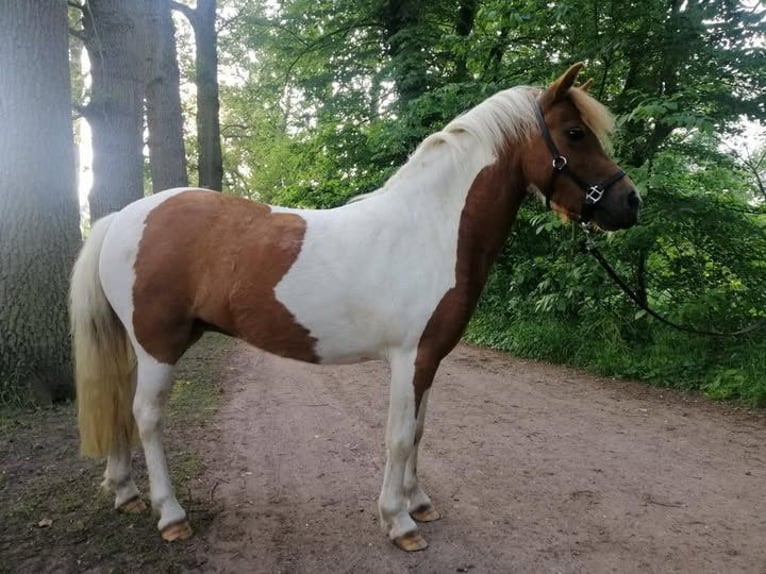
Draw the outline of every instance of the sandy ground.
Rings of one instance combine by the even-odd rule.
[[[195,543],[199,568],[205,572],[372,573],[396,572],[705,573],[766,572],[766,414],[710,403],[698,397],[585,375],[568,369],[515,359],[495,352],[460,346],[443,363],[433,387],[419,465],[421,479],[444,519],[421,527],[431,547],[422,552],[407,555],[391,545],[378,527],[376,503],[384,466],[383,442],[388,390],[387,371],[381,362],[339,367],[312,366],[279,359],[239,344],[222,372],[225,399],[201,447],[208,467],[199,493],[212,498],[220,511]]]

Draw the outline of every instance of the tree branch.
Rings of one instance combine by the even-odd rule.
[[[87,120],[92,110],[90,106],[86,104],[87,105],[81,105],[73,102],[72,107],[75,113],[73,116],[73,120],[76,119],[83,118]]]
[[[83,31],[75,29],[70,27],[68,30],[69,34],[74,37],[80,40],[81,42],[86,43],[86,37]]]
[[[744,161],[745,166],[749,169],[754,177],[756,185],[758,189],[766,200],[766,185],[762,179],[759,171],[758,166],[763,158],[763,154],[757,165],[750,160]]]
[[[240,7],[236,14],[231,17],[227,19],[220,19],[219,24],[216,28],[216,32],[217,34],[225,30],[232,24],[237,21],[241,19],[243,14],[248,10],[252,9],[252,8],[249,2],[248,3]]]
[[[194,28],[196,24],[196,11],[187,5],[180,2],[174,0],[170,0],[170,5],[171,9],[175,10],[182,13],[187,19]]]
[[[287,70],[283,76],[282,88],[283,92],[289,81],[293,69],[303,57],[310,53],[329,46],[332,38],[340,34],[345,34],[357,28],[365,27],[368,23],[363,20],[356,22],[352,22],[345,26],[343,26],[331,31],[309,43],[304,43],[305,47],[297,55],[288,66]]]
[[[229,124],[221,126],[221,136],[227,138],[235,139],[252,137],[250,131],[251,126],[244,124]],[[240,133],[236,133],[238,129],[242,131]]]
[[[753,160],[750,152],[746,147],[747,156],[744,155],[727,142],[716,138],[718,142],[723,144],[728,149],[730,153],[736,157],[747,170],[753,175],[755,182],[755,186],[766,200],[766,184],[763,180],[760,173],[760,166],[766,157],[766,150],[763,150],[757,162]]]

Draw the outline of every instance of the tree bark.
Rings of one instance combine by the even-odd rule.
[[[171,6],[185,15],[194,29],[196,50],[197,122],[199,157],[199,186],[216,190],[222,190],[223,172],[219,112],[219,95],[217,73],[217,37],[215,28],[216,16],[216,0],[197,0],[196,10],[178,2],[171,2]]]
[[[31,2],[27,0],[3,0],[0,10],[0,67],[4,79],[0,83],[0,182],[0,357],[0,402],[20,402],[32,396],[42,403],[73,396],[73,385],[66,305],[69,272],[80,242],[78,202],[76,197],[68,50],[67,2]]]
[[[478,6],[478,0],[460,0],[455,28],[455,32],[458,37],[464,40],[468,38],[473,28],[475,18]],[[467,43],[464,44],[455,58],[455,82],[463,82],[468,80],[469,76],[467,64]]]
[[[93,187],[89,196],[91,222],[144,196],[143,157],[143,104],[145,89],[145,27],[142,3],[122,0],[88,0],[84,10],[83,24],[86,46],[91,64],[92,90],[91,100],[86,109],[86,118],[91,127],[93,152]]]
[[[392,60],[393,76],[399,98],[398,102],[399,108],[406,108],[410,102],[424,94],[428,90],[427,63],[424,59],[429,39],[424,34],[424,24],[426,3],[421,0],[379,0],[377,7],[377,15],[383,28],[387,46],[387,51]]]
[[[195,40],[196,44],[197,110],[197,125],[200,155],[199,160],[199,186],[217,190],[222,190],[223,173],[219,115],[219,95],[217,73],[217,39],[215,27],[216,0],[198,0],[196,12]]]
[[[176,52],[175,31],[172,19],[169,0],[147,0],[148,14],[148,45],[146,100],[146,109],[148,132],[148,142],[153,193],[173,187],[186,187],[188,182],[183,134],[183,120],[179,90],[180,78]]]

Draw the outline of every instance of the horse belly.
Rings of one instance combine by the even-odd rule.
[[[335,305],[327,303],[316,309],[323,308],[326,313],[314,313],[311,320],[305,324],[315,341],[315,348],[319,361],[326,364],[344,364],[384,358],[389,348],[398,344],[403,338],[394,325],[379,314],[374,306],[352,308],[348,305]]]

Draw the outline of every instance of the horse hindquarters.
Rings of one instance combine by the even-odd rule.
[[[162,441],[162,409],[170,388],[174,359],[164,363],[152,357],[136,337],[134,319],[135,258],[143,235],[146,213],[181,190],[174,190],[133,203],[120,212],[96,223],[73,271],[71,302],[72,329],[75,340],[82,449],[85,454],[108,457],[105,484],[116,491],[115,505],[121,510],[132,512],[144,509],[130,475],[131,457],[130,448],[137,433],[140,437],[145,452],[150,482],[152,505],[160,513],[159,527],[165,540],[185,538],[191,535],[184,511],[176,500],[170,481]],[[188,321],[164,337],[173,344],[173,335],[188,346]],[[166,325],[158,312],[153,324],[158,329]]]

